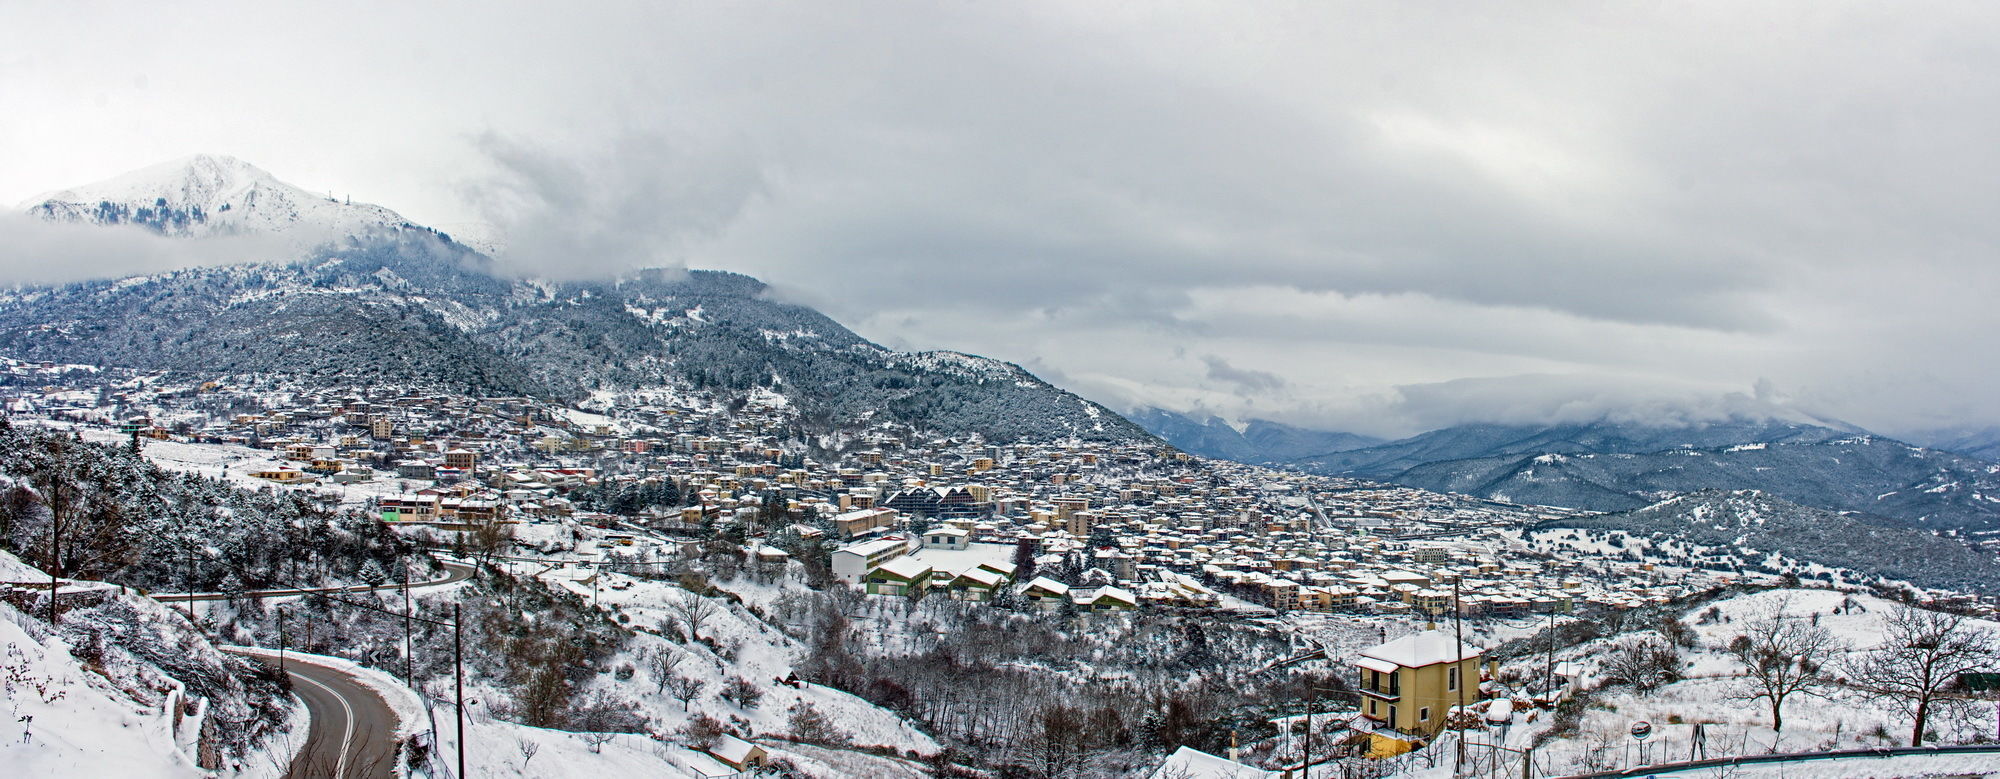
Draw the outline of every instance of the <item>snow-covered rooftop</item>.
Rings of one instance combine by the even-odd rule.
[[[900,557],[881,564],[877,570],[904,579],[914,579],[932,572],[931,566],[908,557]]]
[[[1443,630],[1427,630],[1405,636],[1362,652],[1363,658],[1374,658],[1410,668],[1420,667],[1478,656],[1484,650],[1471,643],[1458,643],[1451,632]]]
[[[1263,779],[1276,776],[1275,772],[1256,768],[1188,747],[1182,746],[1150,775],[1150,779]]]

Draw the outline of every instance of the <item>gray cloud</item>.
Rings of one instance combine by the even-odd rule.
[[[1404,428],[1429,429],[1470,422],[1533,423],[1580,423],[1600,420],[1663,426],[1681,426],[1730,420],[1775,420],[1816,423],[1831,421],[1795,404],[1778,402],[1767,383],[1743,390],[1722,390],[1697,384],[1621,379],[1597,376],[1522,375],[1505,377],[1471,378],[1431,384],[1398,386],[1388,406]]]
[[[1201,359],[1207,369],[1206,376],[1209,380],[1234,385],[1239,388],[1239,393],[1248,396],[1266,394],[1284,387],[1286,382],[1276,374],[1262,371],[1240,369],[1230,365],[1224,358],[1214,355],[1204,355]]]
[[[1397,432],[1450,419],[1556,417],[1628,404],[1660,419],[1740,407],[1761,378],[1790,406],[1880,429],[2000,422],[1999,370],[1985,336],[2000,327],[2000,220],[1999,80],[2000,5],[1950,2],[1917,9],[1807,2],[1646,7],[1291,6],[863,2],[859,4],[578,4],[558,15],[530,2],[494,2],[476,16],[416,3],[357,14],[345,6],[126,8],[108,16],[66,6],[0,9],[0,92],[23,121],[0,123],[0,200],[92,179],[198,148],[238,154],[281,175],[353,192],[429,224],[494,221],[508,234],[510,268],[585,276],[662,263],[748,271],[885,343],[979,353],[1033,365],[1094,398]],[[155,33],[168,19],[207,40],[167,42]],[[73,40],[119,40],[115,53],[70,45]],[[366,52],[330,63],[297,52]],[[1224,372],[1191,355],[1227,355]]]
[[[484,222],[496,226],[497,258],[503,267],[518,273],[560,279],[603,278],[638,268],[685,267],[686,247],[724,230],[764,188],[764,177],[753,157],[739,148],[700,146],[658,133],[621,139],[612,148],[582,155],[488,132],[477,137],[473,145],[491,164],[491,172],[467,179],[461,188]]]

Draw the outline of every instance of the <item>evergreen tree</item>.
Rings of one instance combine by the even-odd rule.
[[[1024,537],[1017,543],[1013,558],[1016,580],[1024,582],[1032,580],[1037,575],[1037,565],[1035,560],[1037,543],[1035,539]]]

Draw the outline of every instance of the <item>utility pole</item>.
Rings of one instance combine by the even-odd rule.
[[[69,521],[78,499],[76,492],[80,487],[68,481],[57,465],[52,463],[45,491],[44,502],[50,512],[50,570],[51,584],[49,595],[48,617],[51,626],[59,623],[58,598],[61,577],[65,574],[62,552],[62,529]]]
[[[51,533],[51,587],[49,593],[48,620],[52,626],[58,624],[59,620],[57,604],[62,566],[60,540],[60,530],[63,523],[60,516],[52,510],[50,523]]]
[[[405,604],[404,620],[405,624],[405,634],[406,684],[414,688],[413,653],[413,643],[412,639],[413,625],[413,612],[410,589],[408,562],[399,555],[398,559],[402,572],[402,587]]]
[[[1302,763],[1302,779],[1309,779],[1310,773],[1312,750],[1312,733],[1317,691],[1317,686],[1308,681],[1308,702],[1306,716]]]
[[[1463,668],[1464,648],[1462,626],[1462,616],[1461,589],[1462,575],[1454,575],[1453,580],[1453,602],[1455,645],[1452,671],[1457,677],[1457,713],[1462,716],[1466,705],[1465,689],[1467,685]],[[1465,757],[1465,729],[1461,728],[1458,733],[1454,770],[1454,776],[1461,774]],[[1446,725],[1450,726],[1450,717],[1446,716]]]
[[[457,779],[467,779],[465,764],[465,703],[463,693],[462,648],[462,618],[459,604],[453,603],[454,656],[454,666],[457,727],[457,758],[458,768]]]
[[[187,568],[187,586],[188,596],[185,603],[191,625],[195,624],[194,599],[195,586],[194,579],[195,570],[194,559],[194,548],[191,541],[188,547]]]
[[[1546,653],[1545,674],[1545,688],[1550,696],[1552,706],[1554,702],[1553,671],[1553,655],[1556,638],[1556,625],[1555,610],[1552,603],[1550,610],[1549,625],[1546,632],[1547,638],[1545,649]]]

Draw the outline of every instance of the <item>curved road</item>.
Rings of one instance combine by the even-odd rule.
[[[377,586],[353,585],[312,588],[247,591],[239,597],[278,597],[320,593],[364,592],[383,590],[418,589],[439,586],[465,581],[473,576],[475,570],[470,566],[453,562],[439,561],[441,566],[447,569],[447,574],[443,578],[420,582],[385,584]],[[212,601],[229,599],[226,593],[170,593],[151,595],[156,600],[162,602]]]
[[[318,779],[325,777],[368,779],[393,779],[399,750],[395,738],[399,718],[380,695],[347,672],[314,661],[316,656],[245,647],[225,649],[276,666],[282,663],[293,684],[293,689],[308,709],[312,718],[308,739],[287,772],[288,779]],[[358,586],[259,591],[251,594],[266,596],[298,595],[316,592],[357,592],[435,587],[467,580],[475,573],[472,567],[457,563],[439,561],[449,571],[446,577],[430,581],[372,587]],[[160,601],[207,601],[227,598],[219,592],[153,596]]]
[[[313,661],[313,657],[286,653],[282,662],[293,683],[293,689],[309,710],[312,718],[307,742],[292,763],[286,777],[297,779],[318,779],[331,776],[340,779],[394,779],[398,748],[395,737],[399,719],[381,696],[346,672]],[[277,667],[279,660],[274,653],[231,650]]]

